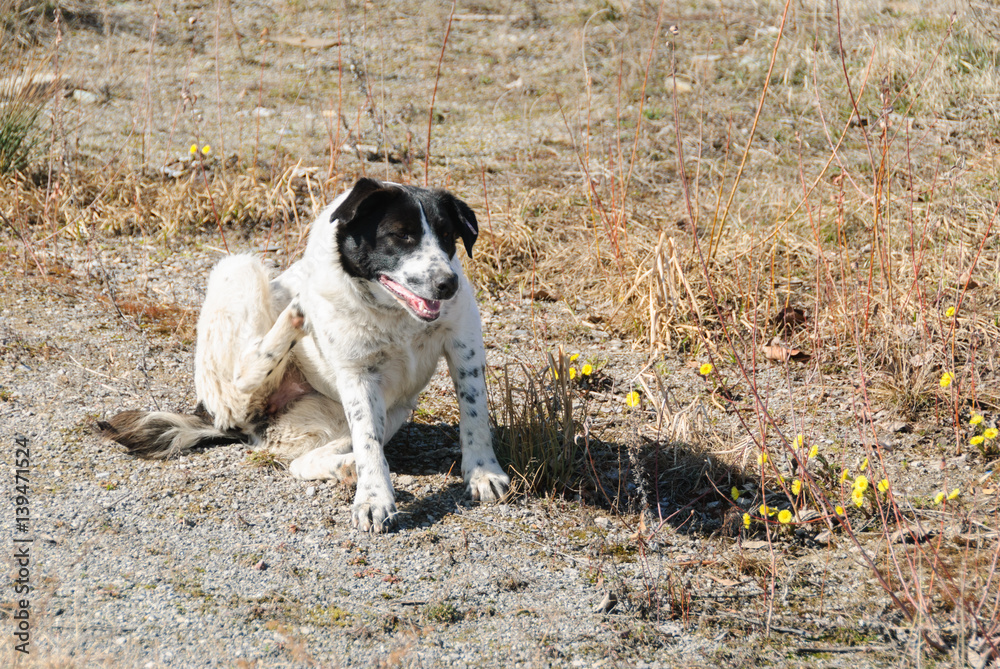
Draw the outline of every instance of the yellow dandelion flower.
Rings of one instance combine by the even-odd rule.
[[[197,144],[192,144],[189,149],[189,153],[192,155],[196,154],[198,152],[198,148]]]
[[[889,490],[889,483],[887,479],[882,479],[877,486],[879,492],[884,493]]]
[[[985,441],[985,437],[982,435],[976,435],[971,438],[969,443],[974,446],[979,446]]]
[[[570,380],[571,380],[575,379],[577,375],[577,371],[575,368],[571,367],[570,369],[569,367],[569,376]]]
[[[758,464],[762,466],[763,465],[767,463],[768,459],[767,453],[762,451],[758,456],[757,459]]]
[[[983,435],[987,440],[991,440],[996,438],[1000,432],[997,428],[988,428],[984,431]]]
[[[751,522],[751,517],[749,513],[744,513],[743,516],[743,524],[745,529],[749,529]]]
[[[636,391],[631,391],[626,397],[626,404],[630,407],[635,407],[639,405],[641,399],[640,394]]]
[[[767,516],[769,511],[768,507],[765,505],[761,505],[758,509],[759,514],[762,516]]]
[[[859,472],[864,472],[867,468],[869,464],[869,460],[866,456],[859,467]]]
[[[969,423],[974,426],[981,424],[984,420],[984,416],[976,414],[970,418]]]
[[[864,494],[861,490],[854,489],[851,496],[852,500],[857,507],[862,507],[864,499]]]
[[[786,524],[790,523],[792,519],[792,514],[790,510],[784,509],[778,513],[778,521],[782,524]]]
[[[207,145],[203,146],[201,150],[202,154],[207,156],[211,153],[211,149],[210,145],[205,144]]]
[[[780,485],[784,484],[785,480],[784,476],[779,474],[777,477],[777,481],[779,485]]]
[[[576,353],[578,354],[572,354],[569,359],[571,363],[572,362],[575,362],[580,356],[580,354]]]
[[[814,458],[818,455],[819,450],[817,445],[813,445],[810,449],[807,457],[811,459]]]
[[[699,374],[703,376],[707,376],[712,372],[714,368],[711,363],[705,363],[700,366],[699,370]]]
[[[588,376],[593,373],[593,369],[592,365],[588,363],[583,365],[581,369],[582,376]]]
[[[800,494],[801,490],[801,481],[797,479],[792,482],[791,486],[791,490],[792,494],[796,496]]]
[[[934,500],[935,504],[940,504],[944,501],[945,497],[946,496],[944,492],[940,492],[935,496]]]
[[[802,434],[798,434],[794,439],[792,444],[794,448],[801,448],[804,443],[804,437]]]
[[[835,508],[835,512],[837,515],[841,515],[841,516],[845,514],[845,510],[843,506],[839,505],[838,504]]]
[[[945,314],[947,318],[952,318],[955,314],[955,307],[951,306],[946,310]]]
[[[947,499],[949,500],[953,500],[955,499],[961,494],[959,489],[955,488],[947,495]]]
[[[955,377],[949,372],[945,372],[941,377],[939,383],[941,388],[948,388],[952,383]]]
[[[855,480],[853,484],[853,489],[862,493],[864,493],[868,488],[869,482],[866,476],[860,474]]]
[[[847,468],[843,468],[840,479],[841,482],[846,482],[849,477],[849,472]]]
[[[740,493],[739,489],[735,486],[733,486],[731,490],[731,496],[734,501],[738,501],[739,497],[740,497]]]

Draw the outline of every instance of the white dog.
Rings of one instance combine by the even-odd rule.
[[[488,416],[481,323],[473,293],[455,253],[459,237],[470,255],[479,230],[471,208],[447,192],[361,179],[314,220],[303,257],[273,281],[257,258],[245,254],[226,257],[212,271],[198,325],[195,378],[199,406],[194,415],[129,411],[100,424],[106,434],[140,456],[166,457],[198,445],[248,440],[291,461],[291,475],[303,480],[357,477],[357,491],[352,512],[354,527],[367,531],[383,532],[395,527],[397,510],[383,446],[409,417],[442,356],[446,358],[459,400],[462,471],[473,500],[496,501],[506,493],[510,482],[494,455]]]

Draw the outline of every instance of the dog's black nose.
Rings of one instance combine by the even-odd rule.
[[[450,273],[438,278],[435,284],[436,299],[442,299],[446,300],[452,298],[458,290],[458,276],[454,273]]]

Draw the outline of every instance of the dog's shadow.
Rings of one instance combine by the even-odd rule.
[[[445,483],[436,478],[414,494],[397,485],[395,492],[400,515],[400,526],[406,528],[420,527],[455,512],[465,498],[465,484],[461,477],[461,451],[456,428],[446,423],[425,424],[412,422],[404,425],[387,445],[384,450],[390,471],[396,475],[398,483],[400,477],[451,475]]]

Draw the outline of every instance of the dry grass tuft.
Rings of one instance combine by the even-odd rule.
[[[523,364],[517,367],[505,366],[493,385],[491,414],[495,424],[495,450],[500,461],[511,473],[513,494],[563,494],[582,485],[580,477],[581,467],[577,436],[577,425],[574,418],[574,395],[569,382],[568,359],[560,352],[556,358],[550,357],[550,365],[539,372]]]

